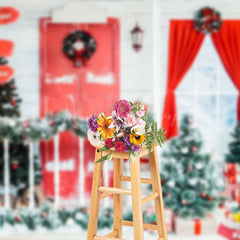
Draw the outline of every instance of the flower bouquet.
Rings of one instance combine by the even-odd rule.
[[[96,147],[101,146],[100,152],[107,150],[110,150],[110,153],[103,157],[99,159],[96,163],[106,160],[111,160],[114,151],[121,152],[129,152],[129,157],[130,161],[134,161],[140,151],[142,146],[145,145],[150,154],[155,143],[156,143],[161,147],[164,142],[166,138],[165,136],[166,132],[163,131],[163,128],[157,129],[157,123],[153,120],[149,121],[150,118],[148,113],[145,110],[145,106],[138,102],[136,103],[129,102],[126,100],[120,100],[114,104],[112,111],[112,116],[107,116],[103,113],[99,114],[99,117],[93,115],[89,118],[88,123],[89,130],[88,131],[88,139],[92,145]]]

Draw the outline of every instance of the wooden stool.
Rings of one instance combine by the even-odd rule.
[[[119,153],[114,150],[113,157],[114,164],[113,166],[114,174],[113,187],[105,187],[101,186],[103,170],[103,162],[95,164],[94,168],[92,188],[90,211],[89,219],[87,240],[100,240],[111,239],[113,240],[122,239],[122,226],[132,226],[134,229],[134,240],[144,240],[144,233],[143,229],[158,230],[158,240],[167,240],[167,236],[165,220],[160,177],[158,161],[156,148],[155,146],[149,156],[149,160],[151,175],[151,179],[141,178],[140,175],[140,158],[148,153],[147,149],[143,147],[134,162],[130,163],[130,173],[131,177],[123,176],[123,159],[129,159],[129,154],[126,152]],[[111,195],[113,194],[113,232],[103,237],[96,236],[98,219],[99,205],[100,200]],[[155,209],[156,213],[157,225],[143,223],[142,205],[143,205],[152,200],[154,198]],[[122,196],[123,194],[132,196],[132,201],[133,221],[128,221],[122,220]],[[153,193],[150,195],[142,199],[141,187],[141,183],[152,184]],[[109,153],[109,151],[99,152],[96,148],[95,162],[103,156]],[[125,189],[122,188],[122,182],[124,181],[131,182],[131,190]]]

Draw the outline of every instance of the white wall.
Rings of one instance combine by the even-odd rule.
[[[153,80],[153,52],[157,51],[153,47],[153,9],[152,2],[161,2],[156,5],[161,16],[154,17],[155,21],[160,21],[155,29],[159,29],[160,34],[158,34],[161,55],[159,61],[159,71],[157,71],[159,81],[155,90],[155,95],[159,94],[155,99],[155,104],[161,114],[164,101],[166,83],[169,19],[183,19],[187,18],[192,19],[195,11],[204,6],[210,6],[215,8],[221,12],[223,18],[240,18],[240,0],[107,0],[97,0],[93,1],[82,0],[78,0],[78,2],[90,3],[95,2],[101,7],[105,8],[109,15],[115,17],[119,17],[121,21],[121,98],[132,100],[138,99],[152,106],[154,101]],[[23,99],[22,110],[23,117],[36,117],[39,113],[39,48],[38,21],[40,17],[51,16],[51,11],[56,8],[63,6],[64,4],[74,0],[13,0],[11,1],[1,1],[1,6],[13,6],[21,12],[21,16],[16,23],[4,26],[0,26],[0,38],[10,39],[15,42],[15,49],[13,57],[10,60],[10,65],[16,70],[16,80],[20,95]],[[143,49],[137,54],[131,47],[130,31],[134,26],[137,20],[144,31],[144,40]],[[158,41],[155,38],[155,45]]]
[[[139,99],[144,102],[151,105],[153,101],[152,90],[152,9],[151,0],[129,1],[102,1],[98,0],[98,4],[106,9],[111,17],[119,17],[121,21],[121,98],[125,98],[129,100],[135,100]],[[12,6],[20,11],[21,16],[17,22],[10,25],[0,26],[0,38],[14,41],[15,47],[13,57],[9,60],[9,64],[16,70],[15,78],[19,94],[23,101],[21,108],[23,118],[30,118],[39,116],[39,41],[38,22],[40,17],[51,16],[52,9],[57,8],[71,0],[23,0],[14,0],[1,3],[2,6]],[[144,45],[142,51],[136,53],[131,46],[130,32],[135,25],[137,20],[144,31]]]

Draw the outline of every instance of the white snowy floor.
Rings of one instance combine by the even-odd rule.
[[[86,240],[87,238],[87,232],[76,232],[72,233],[71,231],[67,230],[66,231],[56,232],[39,232],[17,233],[0,233],[0,239],[3,240]],[[201,240],[226,240],[226,239],[218,235],[208,235],[196,236],[188,235],[176,236],[172,234],[169,234],[168,237],[169,240],[194,240],[192,239]],[[123,239],[133,240],[133,233],[131,228],[130,228],[125,227],[124,230]],[[145,240],[156,240],[158,236],[154,233],[150,233],[145,231],[144,236]],[[107,231],[101,232],[100,231],[98,235],[105,235],[110,232],[108,229]]]

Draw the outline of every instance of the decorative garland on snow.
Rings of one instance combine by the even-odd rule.
[[[29,230],[35,230],[41,227],[50,230],[52,230],[63,227],[78,226],[83,230],[87,230],[88,226],[89,213],[89,209],[86,207],[78,207],[72,210],[67,209],[63,208],[52,212],[50,204],[44,204],[38,209],[30,210],[27,208],[23,208],[15,210],[7,210],[4,214],[4,211],[0,211],[0,228],[9,225],[13,227],[20,226],[25,226]],[[113,221],[113,209],[109,207],[100,210],[99,213],[98,225],[98,229],[111,228]],[[150,210],[146,209],[143,213],[144,223],[156,223],[156,216],[151,207],[149,207]],[[129,210],[124,213],[123,219],[128,221],[132,221],[132,210]]]
[[[23,121],[18,120],[20,119],[8,118],[0,118],[0,140],[7,139],[11,142],[15,141],[20,142],[26,141],[30,142],[34,141],[49,140],[55,135],[60,132],[65,131],[69,131],[73,132],[76,136],[81,137],[86,137],[88,128],[87,121],[78,117],[72,116],[69,112],[63,111],[53,114],[48,114],[45,118]]]
[[[19,209],[15,211],[9,209],[4,216],[0,214],[4,219],[3,225],[7,223],[12,226],[20,225],[24,225],[30,230],[36,230],[39,226],[50,230],[56,229],[63,226],[68,226],[77,225],[81,227],[82,229],[86,230],[88,226],[88,218],[89,216],[87,207],[79,207],[73,210],[61,209],[56,211],[52,211],[50,204],[44,204],[41,208],[33,210],[25,209],[26,208]],[[99,222],[98,227],[99,229],[108,228],[112,227],[113,213],[112,208],[106,208],[99,211]]]
[[[45,228],[49,230],[53,230],[62,227],[67,226],[71,226],[75,225],[79,227],[84,230],[87,230],[88,226],[89,210],[87,207],[79,207],[72,210],[66,209],[63,208],[55,211],[51,210],[51,204],[44,204],[38,209],[31,210],[27,208],[23,208],[15,210],[0,211],[0,219],[4,220],[0,222],[0,228],[9,225],[13,227],[23,225],[29,230],[35,230],[38,228]],[[111,228],[113,220],[113,212],[112,208],[106,207],[108,208],[101,209],[99,213],[99,217],[98,228],[100,229],[107,228]]]

